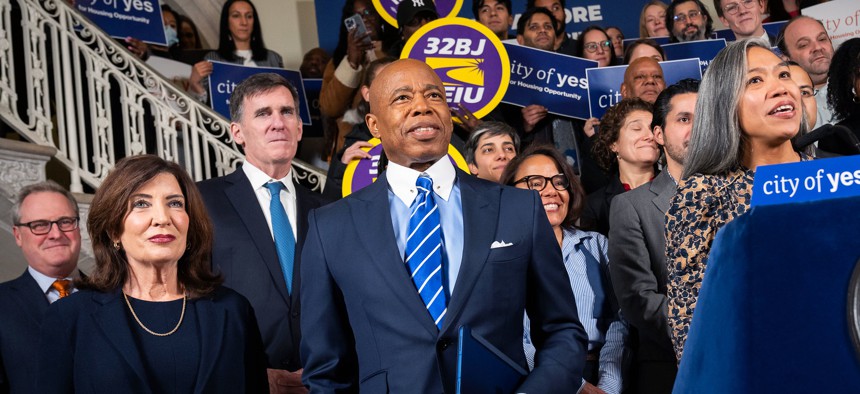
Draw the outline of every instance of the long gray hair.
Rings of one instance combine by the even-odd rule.
[[[735,169],[741,166],[745,151],[748,147],[745,134],[740,125],[738,108],[744,90],[747,70],[747,55],[750,48],[757,47],[770,50],[770,46],[762,38],[748,38],[731,43],[720,52],[710,64],[700,86],[696,107],[691,139],[686,158],[683,179],[697,173],[711,175]],[[799,131],[795,139],[807,132],[806,115],[803,110]]]

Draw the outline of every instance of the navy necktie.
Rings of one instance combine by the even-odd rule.
[[[270,209],[272,224],[272,229],[276,248],[280,264],[285,280],[288,293],[292,294],[293,268],[296,242],[291,225],[283,205],[280,199],[280,192],[284,187],[283,183],[278,181],[265,184],[271,194]]]
[[[441,231],[440,218],[433,194],[432,180],[425,175],[421,175],[416,182],[418,194],[411,206],[406,245],[406,260],[411,276],[420,296],[437,327],[441,329],[447,309],[446,294],[442,285],[442,264]]]
[[[586,264],[586,273],[589,284],[594,294],[593,318],[601,318],[604,314],[605,304],[605,294],[602,281],[600,265],[598,261],[590,251],[585,247],[583,242],[576,244],[576,250],[584,256]]]

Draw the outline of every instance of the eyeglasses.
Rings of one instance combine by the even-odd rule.
[[[25,223],[18,223],[14,226],[23,227],[28,227],[34,235],[43,235],[49,233],[53,225],[56,224],[59,230],[63,232],[68,232],[78,228],[79,217],[62,217],[54,221],[42,220],[37,220]]]
[[[356,14],[358,14],[362,16],[362,17],[375,16],[376,16],[371,8],[368,7],[361,10],[356,11]]]
[[[546,188],[547,184],[551,183],[554,189],[559,191],[568,189],[569,183],[569,179],[563,174],[558,174],[551,177],[546,177],[539,175],[532,175],[526,176],[515,182],[514,185],[525,182],[528,189],[541,192]]]
[[[595,53],[598,49],[599,47],[603,47],[604,49],[608,49],[612,43],[608,40],[604,41],[598,42],[591,42],[584,44],[584,48],[587,52],[591,53]]]
[[[753,7],[754,3],[757,3],[757,0],[741,0],[740,3],[733,3],[726,5],[723,9],[725,14],[732,15],[739,13],[741,3],[747,10]]]
[[[691,20],[699,18],[701,16],[701,12],[694,10],[692,11],[691,11],[687,14],[678,14],[673,17],[674,22],[686,23],[686,22],[688,18]]]

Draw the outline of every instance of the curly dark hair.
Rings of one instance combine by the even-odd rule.
[[[569,185],[566,189],[570,195],[567,215],[562,223],[562,227],[570,228],[574,227],[574,223],[579,219],[585,204],[586,195],[578,177],[574,173],[573,169],[561,153],[555,147],[548,145],[539,145],[532,145],[523,152],[515,157],[509,162],[500,178],[499,183],[506,185],[513,186],[518,179],[515,179],[516,174],[523,162],[527,159],[533,156],[542,155],[551,159],[555,164],[557,169],[567,177]],[[547,187],[553,187],[548,184]]]
[[[618,163],[617,155],[610,149],[611,145],[617,141],[619,137],[621,128],[627,116],[634,111],[644,111],[652,114],[652,105],[638,98],[632,98],[628,99],[624,99],[614,106],[609,108],[600,121],[600,126],[595,143],[592,148],[593,155],[598,164],[608,172],[613,172],[617,169]]]
[[[842,43],[833,55],[829,71],[829,78],[827,88],[827,102],[832,110],[834,120],[841,121],[853,115],[860,116],[860,103],[855,101],[860,93],[854,91],[855,82],[860,74],[860,38],[852,38]]]
[[[192,298],[204,296],[212,292],[223,282],[223,277],[211,271],[211,258],[213,238],[213,227],[200,194],[194,182],[181,166],[152,155],[129,156],[119,161],[97,190],[93,198],[87,222],[95,259],[95,269],[91,274],[78,280],[77,286],[104,292],[110,292],[122,287],[129,278],[130,270],[124,250],[115,248],[112,243],[124,232],[124,222],[130,211],[132,195],[160,174],[170,174],[176,179],[185,197],[189,222],[187,234],[188,249],[179,259],[177,270],[178,280]]]

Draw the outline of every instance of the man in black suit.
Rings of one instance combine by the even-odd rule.
[[[50,303],[73,292],[70,281],[75,275],[80,248],[79,213],[77,203],[71,193],[52,181],[48,181],[26,186],[20,191],[12,208],[13,234],[28,264],[27,270],[18,278],[0,285],[0,367],[0,393],[34,393],[34,379],[40,328],[43,316]]]
[[[291,83],[276,74],[262,73],[248,78],[234,89],[230,100],[232,137],[245,149],[245,164],[232,174],[198,183],[213,224],[215,236],[212,264],[225,276],[225,285],[246,296],[254,308],[267,353],[269,385],[272,392],[306,392],[301,383],[302,366],[299,355],[300,337],[300,263],[301,247],[305,235],[308,211],[324,204],[322,197],[295,183],[291,171],[291,163],[302,135],[302,123],[299,115],[297,90]],[[279,197],[273,202],[272,195],[276,193]]]
[[[681,176],[691,133],[699,80],[685,79],[665,89],[657,98],[653,112],[652,126],[656,141],[663,147],[667,162],[665,170],[650,182],[631,191],[617,195],[613,200],[610,211],[609,254],[612,283],[623,314],[631,325],[631,337],[636,338],[634,347],[635,355],[628,380],[628,391],[634,393],[671,393],[677,369],[667,318],[667,287],[668,275],[665,250],[665,217],[672,197],[677,189],[677,181]]]

